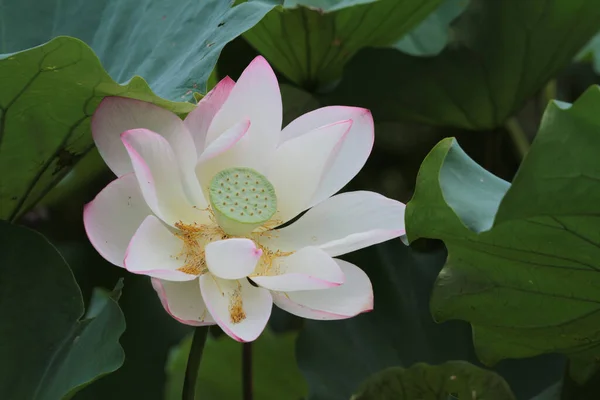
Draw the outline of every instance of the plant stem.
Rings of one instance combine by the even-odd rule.
[[[560,396],[560,400],[577,400],[598,399],[600,395],[600,371],[597,371],[590,376],[586,382],[580,385],[571,378],[569,371],[571,363],[569,360],[566,364]]]
[[[199,369],[207,336],[209,330],[209,326],[201,326],[195,328],[194,332],[186,369],[182,397],[183,400],[195,400],[195,391],[196,381],[198,377]]]
[[[547,106],[550,101],[557,99],[557,84],[556,80],[550,80],[546,85],[544,88],[544,95],[545,103],[547,103],[543,106]]]
[[[505,122],[505,127],[509,134],[517,152],[521,160],[523,159],[528,152],[530,147],[529,139],[519,123],[516,117],[511,117]]]
[[[253,390],[252,367],[252,342],[247,343],[243,343],[242,348],[242,371],[243,393],[243,400],[253,400]]]

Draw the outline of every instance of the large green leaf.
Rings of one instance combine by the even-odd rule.
[[[283,0],[250,0],[232,8],[233,0],[103,0],[99,1],[79,0],[21,0],[4,2],[0,16],[0,53],[12,53],[39,45],[61,35],[77,37],[91,46],[112,78],[118,82],[126,82],[137,74],[144,77],[156,94],[174,101],[191,100],[193,91],[205,92],[207,80],[224,45],[257,23],[269,11]],[[52,90],[64,90],[68,88],[57,87]]]
[[[549,105],[534,143],[511,185],[490,174],[469,158],[452,138],[439,143],[426,158],[420,170],[415,194],[408,206],[406,217],[408,236],[411,241],[421,237],[443,239],[449,251],[448,260],[436,283],[431,302],[431,310],[436,320],[463,319],[472,323],[476,349],[480,359],[488,365],[505,358],[518,358],[553,352],[563,353],[571,357],[571,375],[581,383],[596,367],[600,354],[600,219],[600,164],[597,153],[600,146],[600,87],[592,87],[572,105],[556,102]]]
[[[283,399],[298,400],[304,398],[307,391],[305,382],[296,365],[294,350],[295,333],[288,333],[276,335],[267,330],[253,343],[253,386],[255,398],[262,400],[279,400]],[[197,398],[211,400],[236,400],[241,398],[242,392],[242,344],[234,341],[227,336],[223,335],[217,339],[209,337],[205,347],[196,388]],[[166,370],[168,377],[165,395],[165,400],[177,400],[181,399],[183,383],[192,336],[188,336],[175,348],[171,352]]]
[[[174,103],[161,99],[153,94],[143,79],[135,77],[127,85],[119,85],[104,71],[98,59],[87,45],[75,38],[59,37],[42,46],[0,58],[0,80],[4,83],[0,92],[0,168],[3,172],[0,184],[0,219],[14,219],[42,198],[55,184],[61,180],[74,164],[94,147],[90,131],[90,118],[102,98],[109,95],[116,95],[149,101],[178,113],[189,112],[193,106],[189,103]]]
[[[89,118],[102,98],[109,95],[117,95],[149,101],[180,114],[188,113],[193,106],[188,103],[173,103],[159,98],[137,74],[143,75],[157,94],[176,101],[191,100],[193,91],[204,91],[210,74],[224,45],[257,22],[280,1],[276,0],[251,0],[232,8],[232,2],[217,0],[207,1],[177,0],[168,2],[153,0],[114,0],[98,1],[76,0],[52,0],[46,1],[25,0],[10,2],[2,6],[0,17],[0,54],[0,71],[0,79],[3,83],[0,99],[0,170],[4,171],[0,184],[0,219],[14,219],[40,200],[71,168],[93,148],[89,130]],[[38,45],[58,35],[76,36],[92,46],[108,71],[104,70],[94,52],[80,41],[65,37],[54,39],[42,46],[19,52],[26,48]],[[91,159],[92,172],[96,173],[99,164]],[[121,86],[115,82],[128,82]]]
[[[453,27],[454,41],[437,57],[413,57],[391,49],[368,49],[361,52],[347,65],[342,83],[327,101],[355,104],[371,108],[377,120],[394,120],[405,119],[439,125],[481,130],[499,127],[522,106],[524,102],[571,62],[574,56],[600,27],[600,9],[596,0],[504,0],[500,1],[472,0]]]
[[[3,322],[0,328],[0,391],[4,399],[56,400],[73,393],[95,379],[120,367],[124,360],[124,353],[118,341],[125,328],[125,321],[117,303],[120,287],[112,295],[101,291],[95,292],[86,316],[82,319],[84,313],[83,298],[67,264],[53,246],[41,235],[31,230],[0,221],[0,317]]]
[[[378,373],[367,380],[351,400],[447,400],[451,395],[457,399],[516,400],[507,384],[502,377],[491,371],[483,369],[462,361],[450,361],[443,364],[434,366],[423,363],[415,364],[409,368],[393,367]]]
[[[272,63],[274,67],[292,81],[307,88],[323,88],[341,77],[344,65],[362,48],[368,46],[386,46],[394,43],[413,28],[440,4],[442,0],[379,0],[366,3],[362,1],[337,1],[314,0],[285,2],[283,10],[273,10],[258,24],[244,34],[245,38]]]
[[[374,311],[346,320],[334,321],[317,321],[307,320],[297,343],[297,354],[299,365],[309,385],[310,391],[309,400],[348,400],[364,380],[383,369],[396,366],[408,367],[418,362],[437,364],[450,360],[465,360],[478,365],[473,349],[469,325],[461,321],[450,321],[440,325],[433,321],[429,312],[429,300],[433,284],[444,262],[446,253],[439,245],[427,251],[418,251],[403,245],[399,239],[360,251],[343,257],[364,269],[372,281],[375,299]],[[495,370],[505,378],[519,399],[528,399],[560,378],[564,367],[562,357],[545,356],[536,359],[526,360],[511,360],[500,363]]]

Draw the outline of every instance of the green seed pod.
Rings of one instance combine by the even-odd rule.
[[[267,178],[253,169],[237,167],[223,170],[217,173],[211,180],[209,187],[209,199],[217,221],[225,233],[235,236],[241,236],[246,235],[269,220],[275,213],[277,209],[277,200],[274,188]]]

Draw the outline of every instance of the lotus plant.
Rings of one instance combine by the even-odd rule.
[[[366,274],[355,265],[334,257],[403,235],[405,205],[369,191],[348,192],[336,195],[363,167],[372,149],[374,134],[373,118],[367,109],[340,106],[324,107],[301,116],[282,129],[282,100],[276,76],[267,62],[258,56],[244,71],[237,82],[225,77],[182,121],[177,115],[151,104],[127,98],[109,97],[102,101],[92,118],[92,133],[100,154],[117,177],[84,209],[84,223],[89,240],[106,260],[133,273],[149,276],[165,310],[181,323],[197,326],[217,324],[234,339],[245,342],[257,339],[270,317],[273,303],[284,310],[305,318],[329,320],[348,318],[373,309],[372,286]]]

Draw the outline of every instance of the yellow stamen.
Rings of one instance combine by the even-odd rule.
[[[176,257],[178,258],[184,256],[184,265],[177,270],[192,275],[199,275],[206,271],[206,266],[204,249],[199,242],[203,235],[204,225],[189,225],[183,224],[181,221],[174,224],[179,231],[175,233],[175,236],[182,240],[183,246],[181,253]]]
[[[174,233],[183,243],[182,251],[175,257],[184,259],[184,265],[177,270],[194,275],[201,275],[208,272],[205,257],[205,246],[214,241],[227,239],[232,237],[224,232],[216,222],[213,210],[209,206],[208,210],[211,223],[205,224],[185,224],[181,221],[175,223],[176,232]],[[268,238],[275,237],[278,233],[272,229],[282,224],[280,220],[272,219],[258,228],[256,232],[246,236],[253,239],[258,247],[263,251],[262,255],[252,276],[263,276],[279,274],[279,264],[276,259],[294,254],[294,251],[286,252],[270,249],[260,244],[259,237]],[[228,309],[231,323],[236,324],[240,323],[247,318],[244,308],[241,283],[237,282],[238,287],[230,296]],[[202,322],[206,316],[206,310],[200,318]],[[226,294],[219,288],[222,294]]]
[[[175,258],[184,258],[184,265],[177,269],[182,272],[194,275],[200,275],[206,273],[208,270],[205,259],[205,245],[213,241],[227,239],[228,237],[217,224],[212,224],[208,225],[202,224],[185,224],[180,221],[175,223],[175,227],[179,230],[174,235],[183,241],[183,247],[180,253]]]
[[[286,257],[294,254],[294,251],[286,252],[278,250],[274,251],[264,246],[257,241],[254,242],[258,244],[257,245],[262,251],[262,255],[252,276],[264,276],[275,275],[279,273],[279,265],[275,262],[278,258],[282,257]],[[262,236],[266,236],[270,234],[269,232],[264,232],[259,235]]]
[[[236,324],[241,322],[247,318],[246,314],[243,308],[243,303],[241,293],[241,285],[238,281],[238,288],[232,295],[230,299],[229,311],[230,315],[230,319],[232,323]]]

